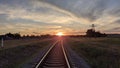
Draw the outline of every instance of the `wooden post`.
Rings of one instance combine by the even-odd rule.
[[[1,42],[1,47],[4,47],[4,41],[2,37]]]

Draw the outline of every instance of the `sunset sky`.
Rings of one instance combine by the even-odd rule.
[[[96,30],[99,31],[106,33],[119,33],[120,35],[120,0],[0,0],[0,34],[4,34],[10,32],[14,33],[19,32],[22,34],[54,34],[58,32],[62,32],[65,34],[83,34],[85,33],[87,29],[91,28],[90,26],[91,24],[95,24],[96,26]]]

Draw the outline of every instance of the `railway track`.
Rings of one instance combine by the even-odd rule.
[[[35,68],[71,68],[70,64],[67,57],[66,53],[63,46],[63,42],[64,41],[60,40],[58,41],[51,46],[50,48],[39,62],[36,66]]]

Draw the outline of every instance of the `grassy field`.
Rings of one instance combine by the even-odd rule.
[[[17,40],[5,40],[4,43],[4,49],[12,48],[18,46],[27,45],[36,43],[45,41],[50,40],[52,39],[19,39]],[[0,44],[0,51],[2,49],[1,46],[1,41]]]
[[[41,48],[43,48],[51,43],[52,40],[48,39],[42,40],[34,39],[30,39],[28,40],[11,40],[5,41],[6,43],[4,49],[1,48],[0,53],[0,68],[20,68],[20,66],[34,57],[40,52]]]
[[[80,56],[86,60],[91,67],[92,68],[120,68],[120,38],[69,38],[69,44],[71,44],[71,48],[77,52]]]

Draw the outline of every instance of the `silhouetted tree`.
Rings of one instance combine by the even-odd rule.
[[[11,34],[13,33],[8,33],[4,35],[7,37],[5,38],[17,39],[21,38],[21,35],[19,33]]]
[[[92,29],[88,29],[86,33],[86,36],[89,37],[103,37],[107,36],[105,33],[103,34],[98,31],[97,33],[96,31]]]
[[[91,29],[88,29],[86,33],[88,37],[94,37],[94,35],[95,31]]]
[[[4,35],[10,38],[14,38],[14,34],[10,33],[8,33],[6,34]]]
[[[41,38],[47,38],[52,36],[49,34],[45,34],[47,35],[41,35]]]
[[[14,36],[15,39],[17,39],[21,38],[21,35],[19,33],[15,33]]]

